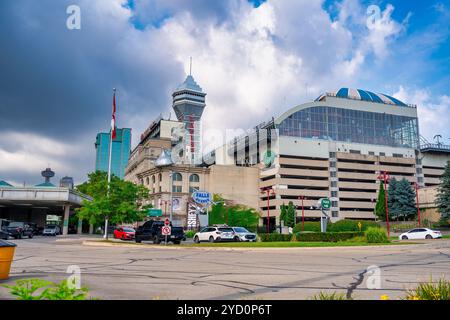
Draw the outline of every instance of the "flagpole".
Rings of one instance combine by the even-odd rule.
[[[113,132],[113,128],[111,127],[110,131],[109,150],[108,168],[107,187],[107,196],[109,197],[110,186],[111,178],[111,174],[112,156],[112,152]],[[105,231],[104,238],[108,240],[108,223],[109,218],[107,215],[105,218]],[[115,104],[115,100],[116,90],[114,87],[113,92],[113,100],[114,98],[113,104]]]

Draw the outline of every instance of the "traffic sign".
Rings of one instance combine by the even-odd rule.
[[[166,221],[164,222],[165,226],[169,226],[170,225],[170,221],[168,218],[164,220]]]
[[[211,194],[208,192],[201,191],[197,191],[192,194],[192,198],[196,203],[201,204],[207,204],[211,203],[212,199]]]
[[[163,226],[161,230],[162,234],[162,235],[167,236],[171,235],[171,227],[169,226]]]
[[[163,213],[161,209],[150,209],[149,211],[148,209],[147,216],[150,217],[160,217],[164,214]]]
[[[321,205],[323,209],[330,209],[331,207],[331,203],[330,199],[326,198],[322,198],[321,201]]]

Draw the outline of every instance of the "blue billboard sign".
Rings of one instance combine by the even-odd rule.
[[[211,195],[209,192],[197,191],[192,194],[192,198],[196,203],[201,204],[206,204],[211,203],[212,199]]]

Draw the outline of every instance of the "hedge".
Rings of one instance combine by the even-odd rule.
[[[325,233],[317,232],[307,232],[303,233],[295,233],[295,240],[302,242],[334,242],[343,241],[351,239],[355,237],[360,237],[364,236],[364,232],[329,232]],[[262,242],[266,242],[291,241],[293,235],[289,234],[270,233],[272,234],[263,233],[265,234],[259,234],[260,240]]]
[[[286,234],[272,233],[266,234],[268,233],[262,233],[258,235],[260,237],[260,241],[263,242],[271,242],[286,241],[290,241],[292,236],[291,234]]]
[[[370,227],[379,228],[379,224],[373,221],[361,220],[352,220],[344,219],[328,225],[327,230],[327,231],[334,232],[355,232],[364,231],[368,229]],[[361,231],[359,228],[358,223],[361,223]]]
[[[332,232],[358,232],[367,230],[367,228],[372,227],[379,227],[379,224],[373,221],[361,220],[349,220],[345,219],[335,222],[337,223],[329,223],[327,227],[327,231]],[[314,222],[308,221],[304,223],[304,231],[320,232],[321,230],[320,222]],[[294,233],[301,232],[302,230],[302,224],[300,220],[296,225],[294,229]],[[358,226],[358,225],[359,221],[361,224],[361,231]]]
[[[382,228],[368,228],[365,232],[366,241],[369,243],[385,243],[389,242],[389,240],[386,233],[386,230]]]
[[[312,233],[296,233],[296,237],[297,241],[304,242],[332,242],[345,241],[351,239],[355,237],[359,237],[364,236],[364,232],[328,232],[324,233],[318,232]]]
[[[307,221],[305,222],[304,223],[304,231],[320,232],[321,230],[320,222],[315,222]],[[294,228],[294,233],[301,232],[302,230],[302,221],[298,222]]]

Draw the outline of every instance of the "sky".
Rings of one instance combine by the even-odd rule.
[[[281,114],[290,108],[342,87],[351,87],[389,94],[401,100],[418,106],[420,133],[429,140],[441,133],[444,143],[450,143],[450,1],[354,0],[223,0],[219,1],[201,0],[2,0],[0,7],[0,178],[16,185],[42,183],[40,172],[49,165],[57,173],[54,182],[67,175],[74,177],[76,183],[81,183],[95,167],[95,138],[97,133],[110,130],[112,88],[117,88],[117,126],[132,128],[134,146],[143,130],[158,116],[171,117],[171,93],[185,78],[189,70],[189,56],[193,58],[192,75],[207,94],[207,105],[203,117],[204,128],[246,129]],[[80,29],[68,29],[66,23],[71,14],[66,11],[71,4],[80,7]]]

